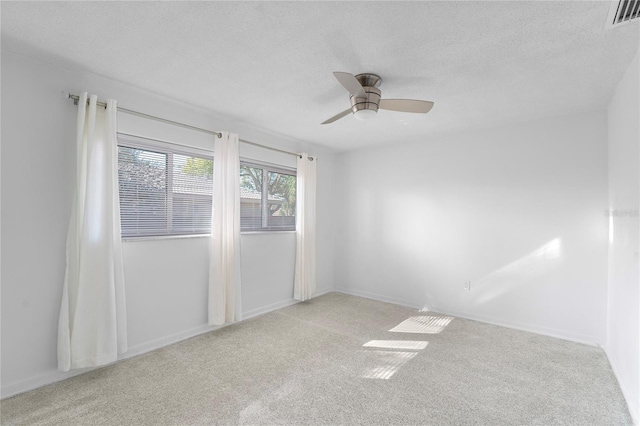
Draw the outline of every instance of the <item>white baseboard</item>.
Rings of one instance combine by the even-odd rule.
[[[195,328],[157,339],[130,347],[127,352],[119,356],[117,361],[102,366],[64,372],[56,370],[21,381],[13,383],[7,385],[3,384],[0,391],[1,398],[4,399],[60,381],[68,379],[127,359],[171,345],[198,335],[219,329],[227,325],[217,326],[202,325]]]
[[[603,345],[597,337],[568,332],[562,330],[523,323],[485,316],[445,309],[440,309],[437,307],[433,307],[434,311],[452,316],[476,321],[532,333],[560,339],[577,343],[598,347],[603,347]]]
[[[314,298],[317,297],[321,296],[334,291],[334,289],[332,288],[327,288],[323,289],[316,289],[316,290],[313,295]]]
[[[146,353],[159,349],[208,332],[218,330],[231,324],[228,324],[216,326],[212,326],[204,324],[195,328],[157,339],[130,347],[128,351],[120,357],[118,361],[123,360]]]
[[[3,383],[0,389],[1,400],[26,392],[89,372],[112,364],[108,364],[103,366],[65,372],[55,370],[13,383],[5,384]],[[220,329],[231,324],[227,324],[220,326],[212,326],[204,324],[197,327],[147,342],[130,347],[127,352],[119,357],[118,362],[162,348],[196,336],[202,334]],[[292,299],[289,299],[243,313],[243,319],[248,319],[263,314],[297,303],[299,301]]]
[[[627,404],[628,409],[635,425],[640,425],[640,401],[638,400],[638,396],[634,397],[626,381],[620,380],[623,376],[621,369],[616,359],[610,356],[608,347],[605,347],[605,353],[615,377],[621,390]]]
[[[243,320],[249,319],[260,315],[280,309],[289,306],[299,303],[301,302],[292,298],[291,299],[280,301],[267,306],[254,309],[243,314]],[[316,290],[312,297],[318,297],[333,291],[333,289],[322,289]]]
[[[478,321],[562,339],[591,345],[598,346],[597,339],[587,336],[574,335],[554,330],[496,319],[445,310],[439,310],[433,307],[433,310],[439,313]],[[35,377],[2,386],[0,390],[1,398],[3,399],[82,374],[97,369],[91,368],[69,372],[52,371]],[[216,326],[202,325],[195,328],[131,347],[117,362],[137,356],[187,339],[205,333],[219,329],[225,326]],[[417,309],[422,308],[413,301],[404,300],[373,293],[345,288],[337,288],[333,289],[322,289],[315,292],[314,298],[333,291],[399,305]],[[251,318],[298,303],[295,299],[288,299],[243,313],[244,320]],[[637,407],[628,406],[637,425],[638,419]],[[610,359],[615,375],[617,375],[616,368]],[[628,392],[622,389],[628,402]]]
[[[300,302],[292,298],[285,300],[281,301],[262,307],[243,313],[243,320],[249,319],[263,314],[289,306]]]
[[[606,355],[626,401],[630,414],[635,425],[640,425],[640,409],[639,402],[632,395],[627,383],[620,380],[620,369],[615,360],[610,356],[605,346],[595,337],[566,332],[566,331],[542,327],[483,316],[445,309],[440,309],[437,307],[431,307],[434,312],[491,324],[547,336],[592,346],[603,347]],[[392,303],[417,309],[422,308],[414,302],[410,302],[373,293],[343,288],[334,289],[334,291],[384,302]]]
[[[429,310],[442,314],[486,323],[547,336],[592,346],[602,347],[602,345],[596,337],[570,333],[561,330],[548,328],[495,318],[446,309],[433,306]],[[413,301],[408,301],[368,292],[343,288],[338,288],[333,291],[338,292],[404,306],[416,309],[420,309],[424,306]]]
[[[3,384],[0,391],[1,398],[4,399],[48,385],[60,381],[68,379],[73,377],[94,370],[92,369],[83,369],[81,370],[76,370],[68,372],[53,371],[46,373],[24,380],[5,385]]]
[[[414,302],[408,301],[374,293],[359,290],[355,290],[347,288],[336,288],[331,291],[333,291],[346,294],[370,299],[398,305],[404,306],[415,309],[420,309],[423,308]]]

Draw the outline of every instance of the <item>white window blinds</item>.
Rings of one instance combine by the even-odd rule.
[[[128,238],[157,236],[210,234],[213,182],[213,157],[206,151],[182,147],[165,142],[118,134],[118,170],[122,236]],[[264,163],[242,161],[240,170],[241,198],[241,230],[245,232],[295,230],[296,188],[296,170]]]
[[[122,237],[173,235],[205,234],[210,232],[212,200],[213,159],[200,153],[180,152],[164,147],[142,145],[136,140],[119,137],[118,158],[118,171],[122,233]]]

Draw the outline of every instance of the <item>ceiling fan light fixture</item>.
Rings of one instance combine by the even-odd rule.
[[[381,92],[378,88],[382,80],[377,74],[369,73],[354,75],[344,72],[334,72],[334,75],[338,81],[350,93],[350,98],[351,108],[341,112],[321,123],[322,125],[332,123],[346,116],[351,112],[356,119],[361,120],[369,120],[375,116],[379,108],[393,111],[413,113],[428,113],[433,106],[433,102],[427,101],[408,99],[381,99]]]
[[[365,121],[370,119],[374,117],[377,113],[378,112],[372,109],[359,109],[353,113],[354,117],[359,120]]]

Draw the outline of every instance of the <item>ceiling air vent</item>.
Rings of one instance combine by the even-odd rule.
[[[640,0],[613,0],[609,13],[607,23],[607,28],[615,27],[640,19]]]

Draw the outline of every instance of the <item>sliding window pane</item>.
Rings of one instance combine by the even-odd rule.
[[[172,233],[184,234],[209,233],[211,224],[213,177],[213,159],[184,155],[175,153],[172,157],[173,163],[172,188]]]
[[[268,205],[268,227],[272,229],[284,229],[291,230],[295,229],[296,191],[296,176],[293,175],[270,171],[268,174],[269,190]]]
[[[245,165],[241,165],[240,170],[241,192],[240,200],[241,210],[241,229],[246,231],[251,230],[257,230],[262,228],[262,195],[263,169]]]
[[[167,155],[163,153],[140,149],[120,146],[118,150],[118,170],[122,236],[151,235],[162,235],[168,232]]]
[[[173,199],[173,222],[172,233],[181,234],[209,233],[211,228],[212,197],[178,194],[174,194]]]

